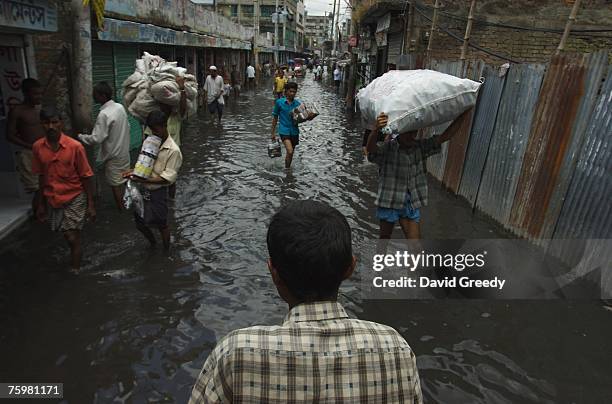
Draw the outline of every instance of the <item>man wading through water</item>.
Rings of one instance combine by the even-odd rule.
[[[278,134],[286,149],[285,164],[285,168],[290,168],[295,148],[299,143],[299,131],[298,124],[294,121],[292,111],[302,103],[295,97],[297,92],[298,86],[296,82],[290,82],[285,85],[285,97],[276,100],[274,107],[271,135],[272,142],[276,141],[276,130],[278,124]],[[311,115],[308,120],[314,119],[314,115]]]
[[[54,107],[44,107],[40,113],[40,120],[45,131],[45,136],[34,143],[33,148],[32,171],[40,176],[39,180],[42,190],[37,206],[36,216],[40,222],[49,221],[52,231],[62,231],[69,245],[71,254],[71,272],[76,275],[80,272],[81,256],[81,233],[87,214],[93,222],[96,216],[93,197],[94,189],[92,178],[93,172],[88,162],[84,147],[81,143],[62,133],[63,127],[60,115]]]
[[[122,200],[125,180],[121,174],[130,169],[130,157],[129,153],[130,139],[130,127],[127,114],[122,104],[112,101],[113,89],[107,82],[100,82],[94,86],[93,97],[95,102],[102,106],[96,120],[92,134],[79,134],[79,138],[85,145],[99,145],[97,161],[103,164],[106,180],[112,190],[116,206],[120,211],[124,208]]]
[[[400,134],[394,137],[390,136],[380,145],[376,144],[380,137],[379,130],[388,124],[388,116],[382,112],[377,118],[377,128],[369,133],[366,146],[368,159],[379,166],[379,182],[376,200],[377,210],[376,215],[380,222],[380,239],[390,239],[396,222],[399,222],[406,239],[420,239],[420,208],[427,205],[428,199],[428,192],[425,160],[441,151],[441,144],[449,140],[457,134],[465,119],[469,119],[469,110],[460,115],[442,134],[425,139],[417,139],[417,130]]]
[[[134,214],[137,229],[145,236],[152,246],[156,245],[155,237],[149,226],[155,227],[159,230],[165,251],[170,248],[170,232],[168,224],[168,188],[176,182],[178,172],[182,164],[182,153],[168,132],[167,125],[168,117],[164,112],[157,110],[150,113],[147,118],[146,123],[154,135],[162,139],[162,143],[153,167],[151,177],[146,180],[132,175],[132,171],[126,172],[123,176],[128,177],[133,181],[143,183],[144,218]]]

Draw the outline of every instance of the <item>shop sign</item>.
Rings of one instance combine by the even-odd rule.
[[[0,0],[0,26],[38,31],[48,31],[53,32],[57,31],[57,12],[54,5],[53,7],[48,0]]]

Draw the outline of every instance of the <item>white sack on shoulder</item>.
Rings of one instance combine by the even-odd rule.
[[[141,122],[145,123],[148,114],[154,110],[159,109],[159,105],[157,101],[150,95],[148,91],[144,90],[140,90],[135,100],[131,104],[128,109],[129,112]]]
[[[365,88],[360,91],[357,95],[364,125],[371,130],[375,127],[376,117],[383,112],[389,116],[388,128],[393,132],[402,133],[444,123],[453,120],[463,112],[476,104],[477,96],[481,83],[430,70],[393,70],[376,79]]]
[[[178,85],[175,81],[162,81],[152,85],[150,89],[152,95],[155,99],[161,103],[173,106],[178,106],[180,102],[181,94]]]
[[[128,88],[124,90],[124,92],[122,102],[124,106],[128,109],[132,103],[136,98],[140,90],[137,88]]]

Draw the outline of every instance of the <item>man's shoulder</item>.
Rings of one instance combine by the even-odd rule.
[[[227,355],[243,349],[249,349],[258,347],[262,345],[263,340],[273,340],[278,338],[283,327],[277,325],[275,326],[254,326],[233,330],[219,340],[214,350],[219,356]]]
[[[393,327],[383,324],[365,320],[355,319],[350,319],[350,321],[354,330],[363,334],[371,336],[375,343],[382,347],[394,348],[410,348],[406,340]]]
[[[71,148],[78,149],[83,149],[84,151],[84,147],[81,142],[64,133],[62,133],[62,142],[67,146]]]
[[[45,140],[45,137],[43,136],[35,141],[32,146],[32,151],[35,152],[39,150],[42,146]]]

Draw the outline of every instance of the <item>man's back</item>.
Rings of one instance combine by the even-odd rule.
[[[294,307],[287,316],[282,326],[264,327],[252,327],[235,331],[220,341],[207,360],[194,388],[190,403],[213,402],[264,402],[268,403],[333,402],[349,401],[394,403],[420,403],[422,398],[415,357],[407,342],[392,328],[376,323],[350,319],[340,304],[329,301],[303,304]]]
[[[111,101],[104,105],[100,112],[98,119],[106,119],[104,127],[108,134],[101,148],[106,156],[103,160],[107,158],[120,157],[129,158],[130,134],[130,127],[127,114],[122,104]]]

